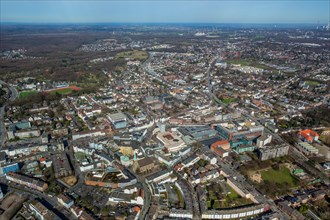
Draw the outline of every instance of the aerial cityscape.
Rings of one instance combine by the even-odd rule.
[[[16,1],[1,0],[0,85],[0,220],[75,220],[109,220],[204,219],[325,220],[330,219],[330,6],[329,0],[263,1]]]

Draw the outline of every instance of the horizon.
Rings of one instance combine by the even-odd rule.
[[[189,23],[211,23],[220,24],[227,23],[234,24],[238,23],[255,24],[325,24],[329,22],[330,18],[329,12],[330,8],[330,3],[326,0],[302,0],[276,1],[272,0],[266,1],[249,0],[245,1],[238,0],[233,1],[223,0],[216,1],[212,0],[200,1],[192,0],[182,1],[184,0],[174,1],[170,0],[166,1],[103,1],[99,0],[95,1],[75,1],[71,0],[57,1],[27,1],[13,0],[15,1],[1,0],[1,8],[0,23],[39,23],[43,24],[60,23],[76,24],[81,23]]]

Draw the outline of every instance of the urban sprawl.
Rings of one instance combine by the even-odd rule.
[[[141,27],[145,32],[137,28],[109,31],[108,37],[86,42],[75,48],[75,52],[83,56],[92,55],[82,66],[88,72],[88,82],[41,77],[43,73],[54,71],[49,68],[38,67],[39,74],[19,75],[2,79],[0,87],[1,100],[0,203],[0,219],[253,219],[329,219],[330,131],[330,95],[329,91],[330,75],[330,39],[329,25],[306,29],[274,28],[246,28],[226,29],[206,27]],[[44,62],[41,54],[29,53],[29,47],[9,48],[1,52],[1,62]],[[102,80],[98,81],[91,70],[94,66]],[[73,60],[67,59],[60,64],[68,68]],[[118,62],[113,66],[106,66]]]

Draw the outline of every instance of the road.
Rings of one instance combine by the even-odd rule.
[[[4,120],[5,108],[8,103],[9,102],[5,103],[4,103],[2,107],[0,107],[0,147],[3,147],[6,140],[7,135],[6,134],[6,128],[4,124]],[[0,79],[0,84],[4,86],[8,86],[10,94],[9,101],[13,101],[17,98],[18,94],[17,90],[11,85],[8,84],[1,80]]]
[[[57,200],[57,197],[53,197],[43,192],[29,188],[25,186],[20,185],[16,183],[10,182],[3,178],[0,178],[0,183],[7,186],[10,190],[21,193],[21,194],[25,194],[29,195],[32,199],[38,199],[36,198],[43,200],[43,204],[45,205],[57,215],[62,219],[67,220],[72,219],[76,219],[72,213],[64,208],[64,206],[60,205]]]
[[[193,214],[193,218],[194,220],[198,220],[201,219],[201,215],[200,210],[198,199],[196,193],[194,189],[194,186],[188,181],[182,177],[180,173],[177,173],[178,179],[181,183],[186,185],[186,186],[189,190],[190,195],[189,195],[192,201]]]

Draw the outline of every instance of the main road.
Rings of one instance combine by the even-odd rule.
[[[0,84],[3,86],[7,86],[9,89],[9,96],[10,94],[9,100],[0,107],[0,147],[3,147],[6,140],[6,128],[4,124],[4,120],[5,108],[9,101],[13,101],[17,98],[18,94],[17,90],[11,85],[8,84],[1,80],[0,79]]]

